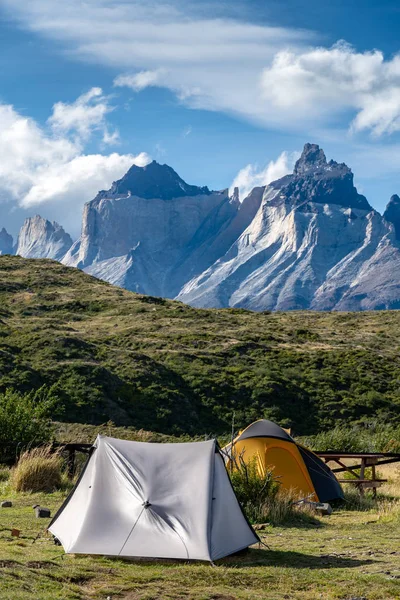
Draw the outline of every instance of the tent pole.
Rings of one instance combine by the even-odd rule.
[[[231,450],[230,469],[230,473],[232,476],[233,468],[233,453],[234,449],[233,444],[234,436],[235,416],[235,412],[233,411],[232,417],[231,436]]]

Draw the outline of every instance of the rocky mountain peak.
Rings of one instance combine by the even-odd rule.
[[[239,191],[239,187],[234,187],[234,189],[232,194],[230,197],[231,202],[234,204],[240,205],[240,198]]]
[[[400,239],[400,198],[397,194],[391,195],[391,197],[383,214],[384,219],[394,225],[397,240]]]
[[[7,254],[12,254],[13,252],[13,237],[8,233],[4,227],[3,227],[0,232],[0,255]]]
[[[323,167],[327,166],[327,162],[325,154],[323,150],[317,144],[307,143],[304,146],[303,151],[300,157],[297,161],[295,165],[294,172],[295,175],[301,175],[313,170]]]
[[[372,210],[366,198],[358,193],[353,181],[354,177],[350,168],[345,164],[331,160],[327,162],[324,151],[316,144],[306,143],[301,156],[297,161],[292,175],[287,175],[280,179],[271,183],[270,187],[277,191],[271,202],[276,205],[284,203],[294,208],[302,205],[306,208],[311,203],[334,204],[353,209]]]
[[[162,165],[154,161],[143,167],[139,167],[134,164],[123,177],[114,183],[109,191],[110,195],[122,195],[120,196],[132,195],[146,199],[153,199],[158,198],[164,200],[168,200],[175,198],[202,195],[208,195],[211,193],[206,186],[202,187],[187,184],[172,168],[165,164]],[[102,192],[102,196],[107,195]]]
[[[19,233],[16,254],[28,258],[51,258],[57,260],[61,260],[72,245],[72,239],[58,223],[49,221],[43,218],[39,214],[26,219]]]

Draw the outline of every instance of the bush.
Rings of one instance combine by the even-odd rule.
[[[246,463],[241,455],[235,461],[236,463],[235,468],[231,474],[231,480],[236,495],[248,519],[252,522],[262,522],[265,518],[265,508],[268,502],[276,498],[279,488],[279,483],[274,477],[272,471],[268,471],[261,477],[259,473],[257,458],[255,457]]]
[[[8,467],[0,465],[0,483],[8,481],[8,480],[10,476],[10,470]]]
[[[59,453],[52,451],[50,446],[33,449],[25,452],[21,455],[15,468],[13,469],[11,479],[11,487],[18,492],[51,492],[62,487],[62,459]]]
[[[287,490],[281,489],[279,482],[274,476],[272,470],[267,471],[264,475],[260,475],[256,456],[246,464],[242,456],[234,457],[235,467],[230,476],[235,493],[249,521],[254,524],[266,523],[276,525],[285,523],[314,524],[318,523],[311,505],[306,503],[302,504],[296,503],[299,499],[298,494],[293,490]]]
[[[386,423],[372,421],[364,424],[354,425],[349,427],[339,426],[327,431],[318,433],[316,435],[298,438],[304,446],[317,451],[323,451],[336,450],[346,452],[400,452],[400,426]]]
[[[9,462],[14,460],[25,447],[35,445],[40,445],[49,441],[52,435],[52,429],[50,415],[57,400],[52,394],[51,390],[40,388],[40,389],[25,395],[12,390],[8,390],[0,395],[0,462]]]

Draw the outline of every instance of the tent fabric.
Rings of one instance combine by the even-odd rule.
[[[257,542],[258,538],[246,520],[235,495],[215,440],[191,443],[161,444],[129,441],[99,436],[94,445],[94,450],[78,483],[49,526],[49,531],[59,539],[67,553],[101,554],[110,556],[188,559],[212,561],[245,548]]]
[[[238,437],[242,440],[250,438],[259,437],[267,437],[290,441],[294,441],[292,437],[285,430],[275,423],[266,419],[262,419],[255,422],[248,426]]]
[[[344,497],[340,484],[328,466],[317,456],[313,452],[298,444],[298,448],[309,473],[316,492],[321,502],[326,502],[333,499]]]
[[[313,501],[327,502],[337,498],[343,498],[343,492],[341,487],[333,473],[318,456],[301,446],[284,430],[278,425],[270,421],[262,419],[250,425],[235,438],[232,443],[227,445],[222,451],[227,458],[227,468],[236,468],[240,456],[246,463],[255,458],[260,476],[265,476],[266,472],[272,468],[274,474],[278,479],[282,488],[295,491],[299,494]]]

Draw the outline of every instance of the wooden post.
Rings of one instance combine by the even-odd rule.
[[[371,464],[372,472],[372,480],[375,481],[376,479],[376,473],[375,462],[373,462],[372,466]],[[373,487],[373,497],[376,498],[377,492],[377,488],[375,487]]]
[[[68,450],[68,454],[67,465],[68,475],[71,479],[74,477],[75,473],[75,448],[69,448]]]
[[[360,480],[364,480],[365,469],[366,463],[366,459],[363,457],[361,460],[360,476],[359,477]],[[364,495],[364,487],[361,483],[359,486],[359,490],[361,495]]]

